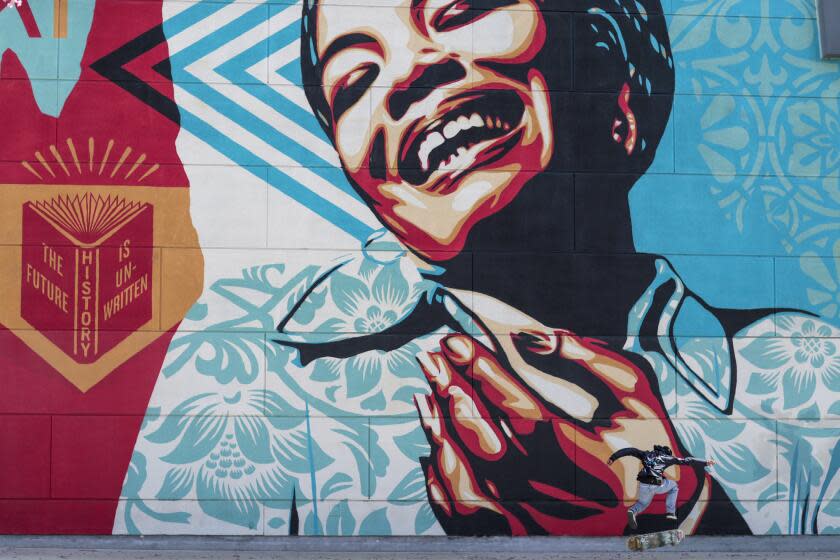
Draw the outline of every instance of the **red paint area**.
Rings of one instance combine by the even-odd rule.
[[[87,392],[83,394],[6,328],[0,331],[0,440],[4,460],[0,462],[0,532],[35,534],[110,534],[123,480],[143,417],[171,336],[171,331],[129,359]],[[141,184],[152,186],[184,188],[189,184],[174,147],[179,126],[136,97],[93,71],[89,65],[162,22],[162,0],[131,3],[132,9],[125,9],[127,2],[98,0],[83,60],[81,76],[57,118],[42,114],[35,102],[30,82],[15,53],[4,52],[0,74],[0,96],[5,102],[0,117],[0,130],[13,141],[5,142],[0,153],[0,184],[87,184],[114,185],[131,184],[154,163],[161,166]],[[82,161],[88,162],[89,137],[94,139],[96,163],[102,160],[108,141],[113,140],[110,162],[115,162],[129,145],[133,149],[120,176],[94,172],[78,173],[69,160],[65,161],[71,172],[67,177],[49,147],[54,144],[66,159],[70,137]],[[158,76],[153,88],[172,100],[172,86],[162,76],[138,69],[141,64],[136,60],[134,71],[143,78]],[[146,154],[145,163],[130,180],[122,178],[140,154]],[[56,176],[46,173],[35,157],[37,151],[50,164]],[[166,58],[165,43],[148,52],[149,57]],[[21,165],[25,159],[42,174],[42,181]]]
[[[554,534],[620,535],[625,531],[626,513],[624,480],[618,466],[608,466],[606,460],[614,450],[610,441],[622,435],[628,424],[651,422],[651,428],[663,433],[664,443],[678,449],[674,430],[667,417],[651,385],[649,376],[631,361],[596,339],[582,338],[562,329],[549,333],[533,333],[532,337],[511,336],[526,341],[518,350],[544,359],[540,364],[547,373],[560,376],[575,362],[607,391],[594,394],[603,404],[604,419],[572,419],[532,391],[529,385],[512,372],[488,348],[457,334],[443,339],[440,352],[433,352],[421,364],[433,393],[418,403],[421,420],[431,445],[431,455],[424,463],[431,502],[445,531],[451,534]],[[680,473],[681,504],[697,498],[700,480],[692,469],[683,468]],[[664,503],[658,499],[648,513],[664,514]],[[477,415],[471,416],[463,407],[465,402],[475,403]],[[578,359],[562,354],[565,345],[571,345],[570,356],[584,356]],[[613,377],[614,370],[621,370],[624,376]],[[639,409],[649,411],[653,416],[639,414]],[[637,465],[621,465],[632,470]],[[537,341],[527,345],[530,337]]]

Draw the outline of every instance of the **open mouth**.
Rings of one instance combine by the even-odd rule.
[[[425,128],[414,134],[410,133],[401,151],[399,166],[400,176],[409,183],[416,186],[425,184],[435,172],[442,170],[459,170],[470,169],[496,160],[509,150],[515,142],[510,142],[518,135],[525,108],[520,96],[511,91],[483,91],[469,93],[454,99],[456,106],[448,110],[445,103],[441,110],[447,111]]]

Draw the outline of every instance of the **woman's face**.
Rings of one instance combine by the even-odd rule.
[[[473,224],[502,209],[534,174],[546,168],[554,148],[548,89],[543,73],[531,64],[546,42],[546,27],[537,0],[481,0],[482,10],[471,10],[470,0],[379,0],[386,6],[367,9],[321,4],[318,9],[316,46],[323,70],[323,91],[332,112],[335,145],[346,173],[364,194],[381,220],[409,246],[432,260],[445,260],[462,249]]]

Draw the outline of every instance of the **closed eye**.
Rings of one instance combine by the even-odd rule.
[[[337,122],[340,117],[349,109],[357,103],[379,74],[379,66],[373,63],[369,63],[355,69],[344,76],[337,82],[333,88],[332,103],[333,120]]]
[[[432,26],[436,31],[448,31],[453,30],[468,24],[485,16],[493,10],[518,3],[518,0],[485,0],[481,2],[480,9],[473,9],[474,0],[456,0],[442,9],[433,17]]]

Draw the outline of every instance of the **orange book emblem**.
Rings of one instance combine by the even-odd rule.
[[[149,203],[131,202],[115,196],[85,195],[60,196],[44,201],[27,202],[23,207],[22,230],[21,299],[21,316],[78,363],[90,363],[152,319],[153,208]]]

